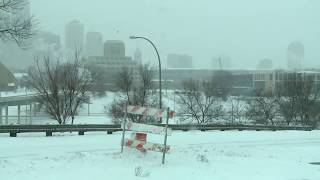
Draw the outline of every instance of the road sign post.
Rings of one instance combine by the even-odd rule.
[[[121,145],[121,153],[123,153],[124,141],[125,141],[124,137],[125,139],[125,129],[127,128],[123,128],[122,138]],[[126,125],[127,113],[127,102],[125,105],[125,115],[123,121],[123,127],[127,126]]]
[[[169,117],[170,113],[170,109],[168,106],[167,111],[167,116],[165,130],[164,145],[164,149],[168,148],[167,147],[166,144],[167,146],[167,139],[168,125]],[[162,164],[166,163],[165,162],[165,158],[166,150],[163,151]]]

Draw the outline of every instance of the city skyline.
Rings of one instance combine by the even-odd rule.
[[[124,41],[127,45],[128,54],[133,55],[136,48],[140,48],[144,55],[144,60],[155,62],[156,58],[150,46],[140,41],[130,41],[127,36],[134,35],[143,35],[153,40],[157,46],[162,58],[171,53],[188,54],[194,57],[196,67],[205,67],[215,54],[226,54],[233,58],[235,66],[253,68],[260,59],[265,58],[273,59],[275,68],[286,68],[286,50],[289,43],[293,41],[300,41],[305,45],[306,51],[305,61],[307,66],[314,67],[319,64],[317,60],[320,56],[317,52],[318,46],[318,36],[320,29],[315,17],[318,13],[315,7],[320,4],[317,0],[292,2],[287,0],[282,2],[274,1],[267,1],[257,2],[250,0],[243,2],[233,2],[230,6],[230,1],[226,2],[208,1],[191,1],[183,4],[183,8],[180,8],[182,1],[149,1],[143,0],[136,2],[122,0],[118,2],[95,0],[89,3],[71,0],[67,2],[63,2],[64,6],[60,9],[61,0],[50,2],[53,8],[44,12],[42,8],[47,2],[32,0],[31,4],[32,14],[40,18],[42,29],[52,31],[62,36],[64,24],[76,18],[85,25],[85,31],[100,31],[106,39],[118,39]],[[122,9],[124,13],[116,13],[115,9]],[[59,15],[55,11],[55,7],[60,8]],[[71,8],[76,1],[78,8]],[[251,4],[248,10],[247,4]]]

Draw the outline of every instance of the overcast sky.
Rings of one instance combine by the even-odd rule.
[[[143,35],[154,41],[160,52],[161,57],[165,62],[168,53],[181,53],[191,55],[197,67],[208,67],[210,59],[214,56],[224,54],[231,56],[233,64],[240,67],[255,67],[258,60],[265,58],[273,59],[275,67],[286,67],[286,51],[289,43],[298,40],[304,44],[306,56],[304,64],[308,66],[320,66],[320,10],[320,0],[315,0],[196,0],[31,0],[31,12],[40,22],[40,29],[56,33],[62,36],[62,40],[64,44],[64,25],[74,19],[81,21],[85,26],[85,31],[98,31],[103,34],[104,40],[119,39],[125,41],[127,49],[127,55],[131,56],[136,46],[142,49],[144,61],[156,61],[153,49],[141,40],[128,40],[129,35]]]

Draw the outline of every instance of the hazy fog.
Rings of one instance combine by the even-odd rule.
[[[143,35],[153,40],[158,47],[164,62],[168,53],[182,53],[191,55],[197,67],[208,67],[209,60],[214,56],[220,54],[226,54],[232,57],[233,64],[242,67],[255,67],[258,60],[266,58],[274,60],[274,67],[286,67],[286,50],[289,43],[296,40],[301,41],[305,47],[305,66],[320,66],[320,56],[319,52],[320,42],[320,1],[316,0],[227,0],[220,1],[214,0],[31,0],[31,12],[39,20],[41,30],[50,31],[61,35],[61,42],[64,43],[64,25],[75,18],[85,24],[85,31],[99,31],[103,33],[104,40],[117,39],[126,41],[127,55],[131,56],[137,46],[142,50],[144,61],[150,60],[155,61],[155,55],[152,48],[142,41],[128,39],[128,35]]]

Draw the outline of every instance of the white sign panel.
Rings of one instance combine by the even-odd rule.
[[[129,122],[125,124],[125,129],[128,130],[139,132],[143,132],[147,133],[158,134],[165,135],[165,130],[166,128],[164,127],[152,125],[143,124],[137,123]],[[172,129],[168,128],[167,131],[167,135],[171,135],[172,133]],[[121,124],[121,128],[124,129],[123,124]]]
[[[133,114],[146,116],[150,116],[159,118],[162,117],[166,117],[167,115],[167,113],[165,109],[148,108],[147,107],[135,106],[128,106],[127,109],[127,113]]]

